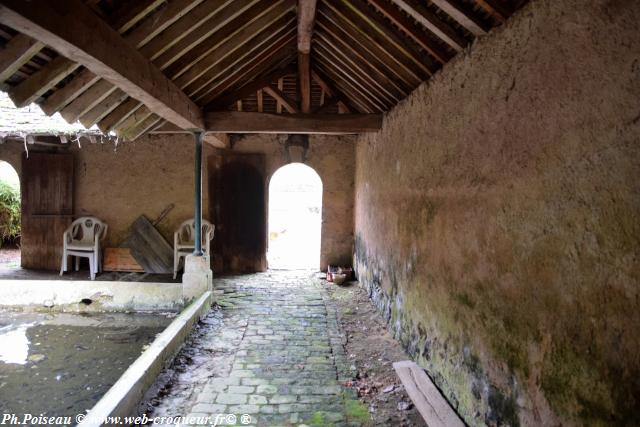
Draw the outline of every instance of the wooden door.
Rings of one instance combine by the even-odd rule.
[[[266,270],[267,228],[266,191],[265,155],[255,153],[239,153],[221,150],[208,158],[209,190],[209,197],[211,220],[216,226],[215,235],[212,245],[212,261],[214,272],[253,272]]]
[[[74,167],[72,154],[58,154],[30,152],[28,158],[24,156],[22,160],[22,189],[21,264],[23,268],[36,269],[59,270],[61,261],[63,233],[73,220],[73,181]]]

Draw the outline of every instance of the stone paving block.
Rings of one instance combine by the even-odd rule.
[[[257,388],[256,392],[259,394],[274,394],[278,392],[278,387],[274,385],[259,385]]]
[[[225,404],[243,404],[247,402],[247,394],[236,394],[222,393],[224,394],[219,394],[216,400],[216,403]]]
[[[274,395],[269,398],[269,403],[274,404],[282,404],[296,402],[297,400],[297,396],[295,395]]]
[[[216,414],[221,413],[226,413],[227,407],[228,406],[220,404],[202,403],[197,403],[192,409],[192,411],[199,413]]]

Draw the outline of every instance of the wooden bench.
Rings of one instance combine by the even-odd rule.
[[[464,427],[465,424],[443,396],[422,368],[412,361],[400,361],[392,364],[398,376],[402,382],[409,396],[429,427]]]

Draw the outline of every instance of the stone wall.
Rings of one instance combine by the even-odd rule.
[[[91,144],[83,139],[80,149],[75,143],[67,148],[75,157],[74,211],[76,215],[95,215],[109,224],[109,231],[105,246],[115,246],[126,236],[129,225],[142,213],[153,221],[171,202],[176,206],[157,227],[169,242],[173,242],[173,233],[181,222],[193,216],[193,138],[188,135],[156,135],[142,138],[135,142],[120,143],[116,148],[113,144]],[[321,251],[321,264],[334,263],[350,263],[353,246],[353,219],[354,179],[353,166],[355,155],[354,137],[311,136],[307,164],[315,169],[324,182]],[[234,150],[246,152],[266,153],[268,175],[266,185],[271,175],[286,162],[282,136],[254,135],[237,139]],[[21,176],[21,158],[24,148],[22,142],[8,141],[0,146],[0,160],[8,161]],[[205,171],[203,182],[203,213],[205,218],[209,217],[208,184]],[[206,168],[207,157],[217,149],[205,144],[203,164]],[[48,148],[29,146],[30,150],[47,150]]]
[[[427,370],[469,425],[639,425],[640,416],[640,196],[640,2],[632,0],[533,0],[505,25],[482,38],[388,114],[379,133],[361,136],[356,144],[355,258],[358,276],[406,349]]]

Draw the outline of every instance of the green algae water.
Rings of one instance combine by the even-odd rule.
[[[173,315],[131,314],[117,313],[101,314],[49,314],[8,312],[0,311],[0,413],[25,414],[52,416],[74,416],[87,411],[99,400],[162,330],[171,322]]]

